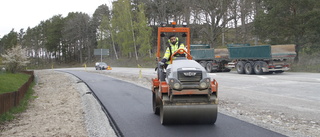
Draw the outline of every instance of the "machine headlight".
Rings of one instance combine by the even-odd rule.
[[[207,83],[205,82],[201,82],[200,84],[200,88],[204,89],[208,87]]]
[[[165,22],[161,22],[160,25],[162,27],[166,27],[167,24]]]
[[[179,80],[172,78],[169,80],[169,83],[170,87],[174,89],[179,90],[182,88],[182,84]]]
[[[181,85],[180,83],[174,83],[173,86],[174,89],[180,89]]]
[[[182,23],[183,27],[187,27],[187,22],[184,22]]]
[[[201,80],[199,85],[200,89],[207,89],[209,87],[210,83],[210,78],[206,78]]]

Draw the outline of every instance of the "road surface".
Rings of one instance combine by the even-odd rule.
[[[164,126],[160,124],[160,120],[158,115],[153,114],[150,89],[144,88],[131,83],[126,82],[99,74],[80,71],[71,71],[65,71],[71,73],[84,81],[94,93],[111,116],[122,136],[156,137],[159,136],[179,136],[192,137],[197,136],[210,137],[214,136],[221,137],[229,136],[246,137],[257,137],[255,136],[264,137],[278,137],[285,136],[280,134],[234,118],[220,113],[218,115],[217,122],[213,125],[176,125]],[[233,84],[238,85],[236,78]],[[130,73],[135,71],[126,71]]]

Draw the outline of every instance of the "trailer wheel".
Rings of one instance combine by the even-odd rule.
[[[245,73],[251,75],[249,74],[253,74],[254,73],[252,63],[251,62],[247,62],[245,65]]]
[[[254,69],[253,67],[255,73],[259,75],[263,74],[262,65],[263,65],[261,61],[256,61],[254,65]]]
[[[243,61],[239,61],[238,63],[237,61],[236,68],[238,73],[240,74],[244,74],[245,73],[244,68],[245,62]]]
[[[207,73],[211,73],[212,71],[212,67],[213,67],[211,62],[209,62],[207,63],[205,68]]]

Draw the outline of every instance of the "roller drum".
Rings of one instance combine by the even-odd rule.
[[[174,104],[163,104],[160,108],[160,117],[161,123],[165,125],[166,124],[214,124],[217,118],[217,104],[191,104],[193,103],[185,104],[178,104],[172,103]]]

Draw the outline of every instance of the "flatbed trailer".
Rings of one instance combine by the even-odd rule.
[[[190,52],[193,57],[193,60],[197,61],[200,64],[205,68],[208,73],[213,72],[230,72],[231,68],[228,66],[228,62],[230,62],[230,60],[228,56],[228,50],[226,49],[218,49],[210,48],[210,45],[206,45],[202,44],[197,45],[193,44],[195,45],[190,45]]]
[[[296,56],[295,49],[295,45],[291,44],[291,45],[270,45],[248,46],[228,46],[229,56],[235,66],[234,66],[239,74],[255,74],[276,73],[282,73],[290,69],[290,65],[289,62]]]

